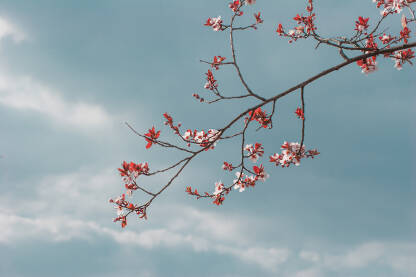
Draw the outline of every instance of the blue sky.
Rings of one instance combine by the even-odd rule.
[[[184,194],[185,186],[191,185],[202,191],[213,191],[215,181],[231,182],[234,177],[221,172],[222,161],[236,159],[239,144],[235,142],[219,144],[216,150],[195,160],[165,193],[152,204],[147,221],[129,220],[128,228],[123,230],[111,221],[116,213],[107,200],[122,193],[123,187],[116,170],[123,160],[148,161],[152,169],[161,168],[178,157],[178,153],[157,149],[145,150],[145,143],[130,132],[123,123],[127,121],[142,132],[155,125],[162,130],[162,137],[169,138],[169,130],[163,126],[162,113],[169,112],[187,128],[218,128],[255,101],[203,105],[191,98],[193,93],[206,94],[203,88],[206,65],[199,63],[199,59],[210,59],[215,55],[230,57],[227,34],[214,32],[203,25],[206,18],[220,15],[229,19],[228,2],[220,0],[200,1],[48,1],[0,0],[0,11],[0,193],[0,275],[14,277],[62,276],[109,277],[124,275],[147,276],[222,276],[237,277],[266,276],[300,277],[333,276],[362,277],[408,277],[416,275],[416,203],[415,160],[415,68],[407,65],[399,72],[393,66],[393,61],[380,59],[378,72],[365,76],[355,64],[324,78],[306,88],[307,114],[306,145],[322,152],[318,159],[305,161],[300,167],[284,169],[266,165],[271,178],[252,189],[230,195],[222,207],[213,206],[210,201],[196,200]],[[261,11],[265,22],[258,30],[237,34],[236,41],[240,65],[250,86],[264,96],[271,96],[341,61],[334,50],[322,46],[315,51],[313,42],[303,41],[291,45],[274,33],[278,22],[289,24],[293,16],[304,10],[305,1],[260,1],[246,10],[249,17],[241,19],[242,24],[250,22],[252,13]],[[327,1],[315,1],[318,29],[325,35],[350,34],[357,16],[377,17],[379,13],[372,1]],[[282,141],[299,141],[300,125],[293,112],[299,104],[299,94],[293,94],[278,102],[274,130],[250,133],[249,141],[262,140],[268,155],[278,151]],[[224,68],[215,73],[220,85],[228,94],[238,94],[244,91],[232,70]],[[159,187],[170,176],[164,175],[143,181],[148,188]],[[391,30],[400,29],[400,15],[390,19]]]

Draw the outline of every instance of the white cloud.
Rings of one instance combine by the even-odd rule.
[[[84,168],[76,172],[59,175],[53,175],[42,178],[36,186],[36,200],[45,203],[53,204],[54,209],[48,212],[48,214],[58,215],[65,214],[79,218],[89,218],[93,217],[97,218],[98,215],[113,216],[107,212],[112,209],[101,210],[103,206],[108,207],[112,206],[107,201],[111,195],[121,192],[122,184],[116,168],[110,168],[99,170],[95,168]],[[46,206],[39,205],[39,209],[35,212],[40,213],[45,212]]]
[[[58,242],[76,239],[92,240],[98,237],[96,235],[108,236],[121,245],[130,246],[139,246],[147,249],[164,248],[185,248],[189,247],[196,252],[211,252],[230,255],[245,262],[258,265],[267,270],[275,271],[278,265],[286,262],[289,255],[289,251],[285,249],[250,247],[243,248],[232,246],[223,240],[213,241],[205,238],[199,237],[195,234],[179,232],[175,232],[166,228],[153,229],[137,232],[127,230],[120,230],[103,227],[95,222],[74,219],[66,215],[58,217],[42,217],[30,218],[16,215],[4,209],[0,211],[0,243],[15,245],[30,240],[38,240],[52,242]]]
[[[413,253],[408,256],[405,255],[401,256],[392,257],[389,261],[390,265],[395,269],[401,272],[412,274],[412,276],[416,276],[416,253]]]
[[[183,248],[190,247],[193,251],[198,252],[214,251],[217,252],[211,241],[197,237],[192,234],[175,232],[166,228],[151,229],[137,232],[126,229],[127,230],[117,230],[106,228],[95,229],[96,232],[110,236],[115,241],[122,245],[131,246],[139,246],[147,249],[168,248]]]
[[[112,207],[108,202],[109,197],[117,195],[122,187],[116,168],[99,169],[88,167],[71,173],[45,176],[34,182],[30,181],[18,184],[16,187],[22,188],[22,190],[15,189],[4,194],[0,195],[0,208],[12,207],[15,214],[31,218],[39,217],[41,215],[47,215],[52,218],[63,216],[79,220],[88,220],[92,218],[96,221],[101,222],[109,220],[116,214]]]
[[[294,277],[322,277],[323,275],[323,274],[319,268],[310,268],[308,269],[302,270],[297,272],[292,276]]]
[[[225,247],[220,245],[216,247],[216,250],[221,253],[231,254],[237,257],[245,262],[253,264],[257,264],[266,269],[275,272],[278,270],[278,266],[284,263],[288,260],[290,253],[289,249],[281,248],[272,248],[252,247],[239,249],[237,248]]]
[[[312,251],[307,251],[303,250],[299,253],[299,257],[304,260],[315,263],[320,261],[321,257],[320,257],[319,253]]]
[[[20,198],[16,195],[12,196],[0,196],[0,244],[24,244],[26,240],[41,240],[51,242],[67,241],[72,239],[93,240],[100,238],[108,238],[123,247],[137,247],[159,251],[168,248],[182,251],[207,252],[231,256],[245,264],[252,264],[272,273],[281,272],[284,276],[299,277],[332,276],[325,273],[339,273],[376,266],[387,266],[394,272],[399,272],[411,276],[416,273],[415,259],[416,255],[416,245],[379,242],[370,242],[350,248],[345,248],[336,254],[324,254],[310,249],[300,251],[297,256],[292,256],[291,248],[279,247],[274,244],[264,247],[255,232],[247,232],[247,226],[256,226],[256,218],[232,214],[202,211],[192,207],[170,204],[164,207],[157,205],[151,209],[153,214],[150,221],[137,224],[134,217],[129,218],[127,229],[121,229],[118,224],[114,225],[110,222],[115,213],[107,202],[108,196],[113,196],[120,192],[121,185],[115,169],[95,170],[96,174],[91,174],[91,169],[83,169],[78,172],[47,177],[32,185],[36,188],[31,196],[33,200]],[[291,271],[286,270],[287,266],[294,263],[304,265],[305,261],[314,263],[314,267],[305,269],[295,268]],[[11,211],[8,207],[15,207]]]
[[[367,266],[371,263],[373,263],[380,259],[383,255],[385,250],[384,245],[380,243],[375,242],[373,243],[366,243],[354,249],[343,255],[337,256],[333,256],[329,255],[325,257],[325,261],[324,262],[328,267],[333,268],[339,268],[343,267],[350,268],[358,268]]]
[[[289,250],[275,247],[265,247],[259,246],[256,240],[243,232],[247,225],[254,226],[252,219],[221,213],[201,211],[191,207],[173,204],[166,207],[153,207],[158,210],[162,209],[163,218],[151,218],[151,222],[142,222],[138,225],[134,216],[130,218],[128,228],[122,230],[117,223],[110,228],[104,226],[112,224],[111,220],[116,214],[112,209],[112,205],[107,202],[109,196],[113,196],[120,192],[121,183],[115,170],[110,169],[99,171],[95,175],[91,174],[91,170],[85,169],[73,173],[46,177],[34,184],[36,188],[31,196],[33,200],[27,199],[18,200],[15,196],[6,196],[0,197],[0,243],[8,243],[13,244],[30,240],[43,240],[51,242],[67,241],[73,239],[93,240],[98,236],[107,236],[122,246],[139,247],[147,249],[156,249],[171,248],[186,249],[196,252],[211,252],[234,257],[242,262],[256,265],[266,270],[275,271],[278,265],[285,263],[289,256]],[[5,208],[10,206],[18,207],[12,211]]]
[[[85,232],[86,228],[90,227],[95,224],[71,219],[66,216],[50,218],[30,218],[16,215],[9,211],[2,209],[0,212],[0,243],[9,244],[16,244],[16,242],[35,239],[36,240],[43,240],[55,242],[58,241],[66,241],[76,237],[77,238],[88,238],[89,234]]]
[[[111,120],[109,114],[99,105],[82,102],[69,101],[63,98],[60,93],[53,91],[46,86],[29,77],[18,77],[8,76],[4,72],[0,72],[0,104],[4,105],[8,107],[24,111],[29,111],[39,113],[56,122],[83,128],[100,127],[111,124]]]
[[[70,101],[64,98],[61,93],[54,91],[47,86],[36,80],[27,76],[11,76],[5,69],[0,69],[0,104],[18,110],[35,112],[43,115],[56,122],[83,128],[86,129],[93,127],[99,127],[110,124],[110,115],[99,105],[77,101]],[[26,35],[18,28],[4,18],[0,17],[0,41],[8,37],[12,38],[14,42],[18,43],[26,39]]]
[[[178,217],[173,214],[168,217],[168,221],[167,223],[170,229],[181,232],[191,230],[202,237],[208,237],[215,240],[215,239],[220,238],[237,244],[251,238],[248,238],[249,235],[242,232],[246,225],[243,218],[236,215],[233,216],[233,220],[230,220],[230,216],[219,213],[203,211],[188,207],[177,206],[175,210],[177,214],[183,214],[183,217]]]
[[[14,40],[13,41],[18,43],[19,42],[23,41],[26,37],[27,36],[14,25],[7,20],[1,17],[0,18],[0,40],[4,39],[5,38],[10,37]]]
[[[385,257],[383,257],[383,262],[391,267],[396,270],[409,276],[416,276],[416,243],[391,243],[386,246],[387,249]]]

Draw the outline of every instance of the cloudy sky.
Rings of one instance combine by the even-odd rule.
[[[254,102],[243,101],[204,105],[191,98],[193,93],[207,94],[203,89],[206,67],[198,59],[210,59],[215,55],[230,57],[227,34],[214,32],[203,25],[206,18],[221,15],[227,20],[231,14],[225,1],[104,0],[100,1],[0,0],[0,275],[9,277],[102,276],[221,276],[238,277],[265,276],[301,277],[334,276],[359,277],[408,277],[416,275],[416,204],[415,159],[415,68],[407,65],[400,73],[393,66],[393,61],[380,59],[378,72],[365,76],[355,64],[326,77],[306,88],[307,118],[306,145],[322,152],[318,159],[305,161],[300,167],[287,169],[277,168],[265,162],[271,177],[264,183],[242,193],[234,192],[220,208],[207,201],[193,199],[184,193],[185,186],[191,185],[202,191],[213,191],[215,181],[231,182],[233,177],[221,171],[222,160],[237,160],[239,142],[219,144],[215,152],[204,154],[192,163],[167,191],[152,204],[147,222],[130,219],[126,230],[111,221],[116,212],[107,199],[121,194],[124,188],[116,170],[122,161],[149,162],[151,169],[161,168],[178,158],[178,152],[167,152],[156,147],[146,151],[145,143],[125,127],[125,120],[142,132],[154,125],[163,131],[161,137],[170,138],[170,132],[163,124],[162,113],[169,112],[187,128],[218,128]],[[248,18],[241,18],[242,24],[252,21],[251,14],[261,10],[265,23],[258,30],[237,34],[236,39],[240,64],[250,86],[264,96],[271,96],[341,61],[336,52],[325,47],[314,50],[314,44],[304,41],[291,45],[274,34],[278,22],[289,23],[296,13],[303,12],[306,1],[260,1],[247,9]],[[334,1],[324,0],[316,3],[318,29],[325,35],[351,34],[358,15],[376,18],[380,12],[370,0]],[[264,142],[267,154],[278,152],[282,141],[299,141],[300,125],[293,112],[299,104],[299,94],[294,94],[278,102],[274,130],[251,133],[250,140]],[[232,70],[223,68],[216,76],[222,89],[233,96],[244,91]],[[143,180],[148,189],[161,187],[170,175]],[[390,19],[390,30],[400,29],[400,15]],[[139,202],[144,197],[138,194],[133,198]]]

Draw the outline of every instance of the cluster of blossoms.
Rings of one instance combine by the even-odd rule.
[[[126,218],[128,213],[134,212],[140,216],[140,218],[146,218],[146,209],[143,207],[138,207],[133,204],[129,202],[125,199],[125,195],[132,196],[133,191],[137,190],[139,188],[135,180],[141,175],[148,175],[149,171],[148,163],[136,163],[132,162],[128,163],[124,161],[121,168],[118,168],[126,189],[126,194],[123,194],[115,199],[109,199],[109,202],[115,204],[115,208],[117,212],[117,217],[113,221],[115,222],[120,221],[123,229],[127,224],[127,220]],[[127,215],[125,212],[127,210]]]
[[[250,111],[248,115],[249,115],[246,119],[246,120],[253,121],[253,120],[258,122],[263,128],[267,128],[271,122],[271,118],[268,116],[267,115],[265,111],[263,111],[260,107],[256,109],[254,111]]]
[[[371,73],[377,70],[377,66],[376,57],[374,56],[372,57],[357,61],[357,65],[361,67],[362,71],[362,73],[367,74]]]
[[[188,142],[188,147],[192,143],[198,144],[202,147],[206,147],[210,144],[210,147],[204,150],[213,149],[216,145],[216,141],[221,133],[217,130],[213,129],[209,129],[208,132],[204,132],[204,130],[199,131],[195,130],[193,131],[188,129],[183,135],[182,138],[186,141]]]
[[[216,17],[218,18],[208,18],[205,24],[203,25],[207,26],[211,26],[212,27],[214,31],[218,31],[223,30],[223,25],[222,27],[223,20],[222,22],[221,16]]]
[[[232,171],[234,168],[232,164],[233,163],[224,162],[222,166],[222,169],[226,171]]]
[[[379,38],[381,42],[385,45],[387,45],[387,48],[391,47],[388,44],[397,38],[390,36],[392,35],[388,35],[384,33],[382,37],[381,35]]]
[[[270,162],[274,163],[283,167],[288,167],[293,164],[299,166],[302,158],[314,158],[315,156],[321,154],[316,150],[311,150],[305,151],[305,145],[302,146],[298,143],[293,143],[295,142],[290,143],[285,141],[281,147],[282,151],[281,154],[276,153],[270,157]]]
[[[178,135],[180,134],[179,129],[181,126],[181,124],[179,123],[176,125],[173,124],[173,119],[169,114],[165,113],[162,115],[165,117],[166,121],[165,120],[164,124],[169,126],[174,132],[174,133]]]
[[[413,65],[411,61],[412,58],[415,58],[415,52],[411,49],[406,49],[408,50],[403,50],[397,51],[394,55],[393,60],[395,61],[395,65],[393,66],[399,70],[403,69],[402,68],[402,65],[407,62]]]
[[[228,7],[234,12],[235,16],[241,16],[245,13],[241,10],[241,8],[243,4],[247,5],[251,5],[255,4],[256,0],[234,0],[228,4]],[[211,17],[207,19],[204,25],[205,26],[213,27],[211,28],[215,31],[222,31],[226,29],[230,26],[224,26],[223,23],[221,16],[217,16],[219,17]],[[259,24],[263,23],[260,12],[254,14],[255,19],[256,21],[257,22],[245,28],[250,28],[257,29],[256,25]]]
[[[377,8],[380,8],[381,6],[384,8],[381,12],[382,17],[383,16],[386,16],[391,13],[400,13],[405,6],[409,3],[411,3],[416,2],[416,0],[373,0],[374,3],[377,3]]]
[[[362,71],[362,73],[368,74],[373,72],[377,70],[377,67],[376,56],[374,56],[369,58],[357,61],[357,65],[361,67]],[[378,50],[378,45],[374,41],[373,35],[370,35],[366,41],[366,43],[365,47],[372,50],[368,50],[364,52],[367,54]]]
[[[410,38],[410,32],[411,32],[406,25],[405,25],[401,31],[400,32],[400,40],[402,40],[405,42],[403,43],[408,43],[408,39]]]
[[[253,175],[249,176],[248,176],[243,173],[239,172],[236,172],[236,177],[238,178],[233,180],[234,188],[235,189],[239,189],[239,192],[243,192],[246,188],[251,186],[254,187],[255,185],[255,178]]]
[[[133,191],[137,190],[138,188],[137,184],[136,183],[136,179],[141,175],[145,175],[149,173],[149,169],[148,164],[147,162],[143,164],[141,163],[137,163],[137,164],[133,162],[127,163],[125,160],[122,164],[122,168],[118,169],[127,190],[127,195],[131,196]]]
[[[230,188],[226,188],[222,182],[220,181],[215,183],[215,190],[212,195],[209,196],[214,199],[213,204],[218,205],[216,206],[222,205],[225,199],[224,194],[228,194],[230,192]]]
[[[301,38],[306,38],[317,29],[315,25],[314,21],[316,17],[315,13],[313,13],[313,5],[312,0],[308,0],[308,4],[306,8],[307,12],[309,13],[308,16],[305,16],[297,14],[293,19],[297,22],[297,26],[290,30],[286,33],[283,28],[282,24],[279,24],[276,31],[279,36],[284,36],[290,38],[289,43],[291,43]]]
[[[207,77],[206,78],[207,81],[205,85],[204,86],[205,89],[214,90],[216,90],[218,87],[217,81],[215,79],[213,75],[211,70],[208,70],[208,72],[206,74]]]
[[[221,205],[225,199],[224,194],[228,194],[230,192],[231,188],[226,188],[223,183],[220,181],[215,183],[215,191],[211,194],[207,192],[205,192],[203,196],[199,193],[197,189],[193,190],[191,186],[186,187],[186,192],[190,195],[194,196],[198,199],[202,197],[208,197],[214,199],[213,203],[217,205]]]
[[[122,194],[122,195],[113,200],[114,199],[110,199],[109,202],[115,204],[115,208],[117,212],[117,217],[113,219],[113,223],[114,222],[120,221],[121,223],[122,228],[124,228],[127,224],[127,219],[125,214],[124,213],[124,208],[126,205],[131,208],[134,209],[135,209],[135,207],[132,203],[128,203],[125,199],[125,194]]]
[[[147,143],[146,148],[147,149],[149,149],[153,144],[158,139],[160,135],[160,131],[155,132],[155,128],[153,125],[152,129],[149,129],[147,134],[146,132],[145,137],[146,137],[145,139]]]
[[[239,0],[236,0],[234,1],[230,3],[229,2],[229,7],[237,16],[241,16],[243,15],[243,11],[240,11],[241,3]]]
[[[400,32],[400,36],[397,40],[395,36],[388,35],[384,33],[383,36],[379,36],[378,38],[386,48],[390,48],[391,44],[402,41],[407,44],[410,37],[410,32],[411,32],[407,26],[407,22],[406,17],[402,16],[402,29]],[[395,67],[399,70],[401,70],[404,63],[407,62],[412,65],[411,59],[414,58],[413,51],[410,49],[406,50],[401,50],[397,52],[387,53],[383,55],[386,57],[391,57],[395,62]],[[361,67],[363,73],[367,74],[374,72],[377,68],[376,56],[375,56],[357,61],[357,65]],[[365,42],[365,46],[368,50],[363,52],[366,54],[379,50],[377,43],[375,43],[374,38],[372,34],[370,34]],[[356,30],[362,32],[368,28],[368,18],[359,17],[359,19],[356,23]],[[400,10],[396,10],[396,12],[400,12]]]
[[[243,12],[239,10],[242,6],[242,5],[244,1],[245,5],[251,5],[255,4],[256,1],[254,0],[248,0],[242,1],[236,0],[234,1],[233,1],[228,5],[231,10],[238,16],[244,15],[243,14]]]
[[[115,204],[114,208],[115,208],[117,213],[117,217],[113,219],[113,222],[117,222],[119,221],[121,222],[121,226],[122,228],[126,227],[127,223],[127,215],[130,213],[135,212],[138,216],[139,214],[139,218],[143,218],[147,219],[146,210],[144,207],[138,207],[133,204],[134,203],[128,202],[125,198],[125,194],[123,194],[115,199],[109,199],[109,202]],[[127,211],[127,213],[124,212]]]
[[[249,144],[244,147],[244,150],[248,152],[247,158],[248,157],[252,162],[256,163],[260,156],[261,157],[262,157],[264,153],[264,149],[260,143],[255,143],[255,145]]]
[[[216,196],[222,193],[223,193],[223,192],[225,188],[224,184],[220,181],[219,181],[215,183],[215,191],[213,193],[214,196]]]
[[[218,88],[218,84],[213,75],[212,71],[208,69],[208,73],[205,73],[206,77],[206,84],[205,82],[204,88],[212,91],[217,95],[219,95]],[[219,68],[222,64],[222,62],[227,58],[220,56],[214,56],[212,62],[209,63],[214,70],[219,70]],[[196,99],[201,102],[205,102],[205,99],[195,92],[192,96]]]
[[[215,200],[212,202],[217,205],[221,205],[225,199],[225,195],[229,193],[233,187],[241,192],[243,192],[246,188],[255,186],[257,181],[261,181],[264,182],[270,176],[265,172],[264,165],[258,166],[253,166],[253,171],[248,171],[254,174],[249,176],[240,171],[236,172],[236,179],[234,179],[232,184],[230,187],[226,187],[223,182],[219,181],[215,183],[215,189],[212,194],[205,192],[203,196],[199,193],[197,189],[193,190],[190,186],[186,187],[186,191],[189,195],[196,196],[198,199],[202,197],[209,197]],[[224,162],[223,169],[231,171],[234,169],[230,163]]]
[[[269,179],[269,174],[266,173],[264,169],[263,165],[258,166],[260,167],[254,166],[253,165],[253,170],[256,175],[255,178],[256,182],[258,180],[265,182],[268,177]]]
[[[237,179],[234,179],[233,182],[234,189],[239,189],[240,192],[243,192],[246,188],[250,187],[254,187],[259,180],[264,182],[269,176],[270,175],[265,172],[263,165],[258,166],[253,166],[253,171],[255,175],[251,175],[249,176],[241,172],[236,172],[236,175]]]
[[[309,14],[305,16],[297,14],[293,19],[297,22],[297,26],[286,32],[280,23],[276,31],[280,36],[289,37],[289,43],[302,38],[307,39],[310,35],[317,39],[320,43],[325,42],[315,32],[316,28],[314,23],[315,17],[313,10],[314,9],[312,0],[308,0],[307,10]],[[369,27],[369,18],[359,16],[355,23],[355,29],[357,33],[354,39],[355,44],[358,48],[360,45],[356,43],[366,40],[365,46],[361,46],[371,50],[362,51],[365,53],[375,52],[380,50],[377,46],[372,35],[376,31],[367,31]],[[411,3],[416,2],[416,0],[373,0],[377,5],[378,8],[383,7],[382,16],[384,17],[390,14],[399,13],[407,6]],[[407,44],[410,37],[410,31],[406,24],[406,17],[403,15],[402,22],[403,28],[400,33],[400,37],[398,38],[385,34],[379,37],[384,46],[382,49],[390,48],[391,45],[402,41]],[[377,70],[377,65],[376,56],[365,58],[357,61],[357,65],[361,68],[362,73],[368,74]],[[400,54],[394,52],[385,54],[386,57],[392,57],[395,61],[396,68],[401,69]]]

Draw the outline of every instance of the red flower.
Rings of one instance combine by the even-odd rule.
[[[295,112],[295,113],[298,117],[300,119],[304,120],[304,114],[303,110],[299,107],[298,107]]]
[[[129,168],[129,164],[125,161],[123,161],[122,167],[124,168],[118,168],[119,172],[120,170],[120,175],[122,176],[126,176],[128,173]]]
[[[256,24],[260,24],[263,23],[263,19],[262,21],[260,11],[258,14],[254,14],[254,16],[256,20]]]
[[[203,25],[207,26],[211,26],[212,27],[214,31],[218,31],[222,30],[222,23],[221,16],[216,17],[218,18],[208,18],[205,24]]]
[[[125,216],[122,218],[121,219],[121,227],[124,228],[125,228],[127,224],[127,220]]]
[[[229,8],[233,10],[232,11],[236,13],[237,16],[239,16],[243,15],[243,12],[241,11],[239,11],[240,6],[240,2],[241,1],[237,0],[235,1],[234,1],[230,3],[229,4]]]
[[[308,0],[308,5],[306,9],[307,9],[307,11],[311,13],[313,10],[313,5],[312,0]]]
[[[381,40],[383,44],[387,44],[391,42],[391,41],[395,39],[395,37],[393,37],[390,35],[383,34],[383,36],[379,36],[380,41]]]
[[[193,192],[192,190],[192,187],[188,186],[187,188],[186,186],[186,191],[189,195],[193,195],[198,197],[196,198],[200,198],[201,196],[197,190],[196,188]]]
[[[409,35],[411,31],[406,27],[405,26],[401,32],[400,30],[400,39],[403,39],[406,44],[408,43],[408,38],[411,36]]]
[[[214,77],[211,70],[208,70],[208,72],[206,74],[207,77],[206,78],[207,81],[204,87],[205,88],[210,90],[214,90],[217,89],[218,85],[217,82]]]
[[[231,163],[224,162],[223,167],[222,165],[222,169],[228,171],[232,171],[233,169],[233,167]]]
[[[264,170],[264,166],[261,164],[259,167],[255,166],[253,166],[253,170],[256,175],[255,180],[260,180],[264,182],[269,176]],[[253,185],[254,187],[254,184]]]
[[[292,19],[298,22],[299,25],[302,21],[302,17],[298,14]]]
[[[360,32],[361,32],[367,29],[369,26],[368,24],[369,18],[364,18],[360,16],[359,15],[358,21],[355,22],[356,26],[355,30],[359,31]]]
[[[213,202],[215,204],[219,206],[219,205],[223,205],[222,204],[225,199],[225,197],[224,197],[220,194],[218,194]]]
[[[249,116],[250,121],[254,120],[259,122],[262,126],[263,128],[267,128],[271,121],[270,119],[263,110],[259,107],[254,112],[253,114],[253,111],[250,111],[249,114],[250,118]]]
[[[276,32],[280,35],[278,36],[282,36],[284,34],[284,30],[283,29],[282,24],[279,24],[277,29]]]
[[[377,43],[374,42],[374,39],[372,33],[366,41],[366,48],[370,48],[376,50],[378,49],[378,47]],[[368,53],[367,51],[366,53]]]
[[[213,61],[211,64],[211,67],[215,68],[217,70],[219,69],[219,65],[221,65],[221,63],[227,58],[219,56],[214,56]]]
[[[151,130],[150,128],[149,131],[149,132],[145,134],[145,140],[149,143],[146,145],[146,149],[149,149],[155,141],[160,135],[160,131],[156,132],[155,129],[154,125]]]

